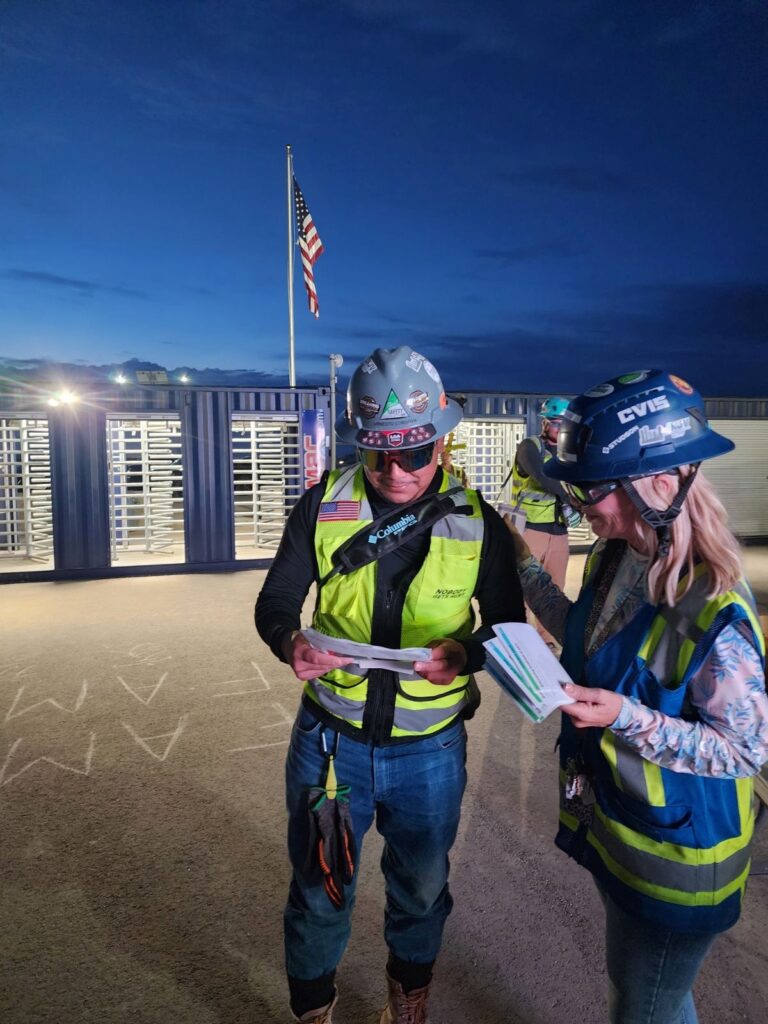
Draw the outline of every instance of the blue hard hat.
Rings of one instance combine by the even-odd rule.
[[[620,479],[650,475],[708,459],[732,451],[735,446],[733,442],[711,429],[708,423],[702,396],[682,378],[659,370],[645,370],[625,374],[593,387],[571,401],[564,413],[557,444],[557,456],[546,463],[544,472],[552,478],[573,483]]]
[[[562,418],[569,403],[567,398],[554,396],[547,399],[543,402],[538,414],[539,417],[546,418]]]

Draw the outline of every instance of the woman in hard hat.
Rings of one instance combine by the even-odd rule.
[[[576,603],[568,601],[518,539],[519,566],[526,601],[563,645],[562,663],[576,684],[565,687],[575,702],[565,707],[560,742],[561,805],[557,845],[593,874],[607,912],[606,944],[610,1013],[612,1024],[673,1024],[697,1022],[691,988],[715,936],[738,921],[747,880],[753,821],[751,778],[768,758],[768,701],[765,690],[764,643],[751,592],[742,575],[738,544],[727,526],[727,513],[699,468],[701,462],[733,450],[733,443],[709,428],[701,396],[683,379],[658,371],[641,371],[609,380],[573,400],[564,412],[556,458],[547,463],[547,474],[560,481],[599,539],[588,557],[582,589]]]

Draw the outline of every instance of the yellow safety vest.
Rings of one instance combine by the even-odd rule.
[[[513,468],[513,475],[511,496],[513,506],[526,514],[526,523],[537,524],[557,523],[559,513],[556,495],[536,489],[534,479],[522,473],[516,459]],[[535,443],[542,455],[544,464],[553,458],[538,436],[528,439]]]
[[[468,637],[475,623],[471,600],[477,583],[484,527],[478,492],[465,489],[462,499],[472,510],[470,515],[450,514],[432,526],[428,554],[406,593],[401,619],[401,647],[424,646],[437,639]],[[450,686],[436,686],[420,676],[398,678],[390,737],[403,739],[436,733],[450,724],[470,701],[470,676],[460,674]],[[374,561],[348,575],[335,575],[320,588],[312,626],[326,634],[370,644],[378,565]],[[332,570],[332,552],[373,519],[365,490],[362,466],[330,472],[315,529],[315,549],[320,579]],[[328,713],[361,730],[368,696],[368,678],[338,669],[306,683],[305,695]],[[323,516],[323,506],[339,509],[338,502],[353,503],[341,506],[347,510],[359,507],[355,520]],[[444,473],[440,492],[458,484],[457,480]]]

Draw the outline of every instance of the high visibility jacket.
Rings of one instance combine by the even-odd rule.
[[[614,900],[628,912],[681,932],[717,932],[732,926],[738,918],[749,869],[749,845],[753,830],[752,778],[713,778],[668,770],[645,759],[609,728],[576,730],[565,715],[560,750],[561,809],[557,845],[592,872]],[[572,678],[585,685],[613,689],[667,715],[692,719],[696,712],[687,697],[688,685],[710,652],[717,634],[728,624],[746,621],[756,649],[764,656],[764,642],[749,587],[744,581],[727,594],[710,599],[705,596],[710,584],[705,565],[697,566],[691,588],[674,608],[646,604],[630,622],[585,660],[585,627],[595,595],[595,582],[605,548],[598,542],[599,558],[588,561],[586,582],[568,617],[562,662]],[[566,798],[564,783],[574,766],[591,780],[596,799],[592,806]]]
[[[545,524],[563,521],[560,512],[558,500],[555,495],[538,489],[535,479],[524,474],[516,459],[513,468],[511,499],[514,507],[524,512],[526,516],[526,522],[532,524]],[[552,456],[539,437],[532,437],[527,439],[535,443],[541,453],[543,463],[551,460]]]
[[[450,514],[433,525],[427,555],[406,593],[401,619],[401,647],[424,646],[440,637],[460,639],[471,635],[475,619],[470,603],[478,579],[484,522],[477,491],[464,490],[464,503],[473,509],[470,515]],[[410,679],[400,676],[397,684],[390,739],[414,738],[437,732],[450,724],[470,701],[470,676],[460,674],[450,686],[436,686],[420,676]],[[314,627],[330,635],[370,644],[378,563],[373,562],[346,576],[338,574],[321,586],[313,619]],[[358,518],[351,520],[318,519],[315,531],[315,551],[321,580],[332,568],[332,552],[373,518],[366,494],[361,466],[330,472],[320,508],[328,502],[352,502],[359,506]],[[361,730],[369,693],[368,677],[338,669],[306,683],[305,695],[330,714]],[[458,484],[456,480],[443,473],[442,491]]]

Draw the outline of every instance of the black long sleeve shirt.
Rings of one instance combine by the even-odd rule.
[[[551,494],[557,499],[557,514],[554,522],[546,523],[526,523],[526,529],[534,530],[558,536],[567,533],[567,527],[563,519],[561,507],[568,500],[560,482],[547,476],[544,470],[543,454],[533,438],[527,438],[518,445],[516,453],[516,461],[519,468],[525,476],[529,477],[532,483],[531,489]],[[542,445],[552,455],[556,455],[556,446],[542,439]]]

